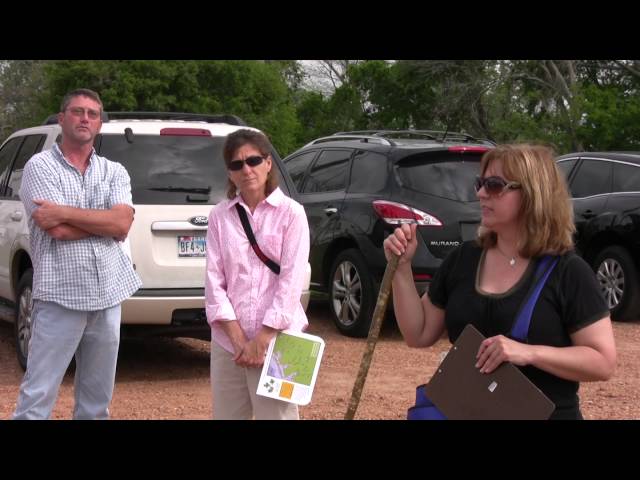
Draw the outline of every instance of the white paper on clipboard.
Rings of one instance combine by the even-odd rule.
[[[300,405],[307,405],[311,400],[324,349],[325,342],[319,337],[299,332],[286,330],[278,333],[270,342],[258,385],[256,394]]]

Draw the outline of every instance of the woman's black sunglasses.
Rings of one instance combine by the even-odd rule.
[[[248,166],[253,167],[260,165],[266,157],[259,156],[255,155],[257,156],[252,156],[248,157],[244,160],[235,160],[231,161],[228,168],[233,171],[238,171],[243,168],[245,161]]]
[[[509,182],[502,178],[497,176],[483,177],[478,176],[475,180],[474,186],[477,193],[483,186],[486,192],[486,193],[493,196],[500,195],[510,189],[521,189],[521,184],[517,182]]]

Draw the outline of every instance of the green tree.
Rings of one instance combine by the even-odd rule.
[[[335,94],[325,100],[326,108],[316,110],[318,114],[334,119],[340,113],[341,124],[353,125],[360,129],[405,129],[410,128],[470,131],[479,136],[491,136],[487,111],[484,101],[488,88],[495,79],[495,74],[492,68],[495,62],[477,61],[389,61],[376,60],[359,62],[348,65],[340,86],[335,89]],[[317,122],[329,127],[332,122]]]
[[[422,109],[418,107],[420,95],[412,88],[414,84],[407,82],[408,78],[404,69],[395,64],[383,61],[366,61],[349,67],[347,71],[347,83],[360,94],[360,99],[362,120],[364,129],[405,129],[416,125],[416,114],[419,118]]]
[[[499,85],[492,91],[488,102],[491,111],[489,115],[496,131],[496,139],[501,142],[530,140],[545,141],[554,144],[560,152],[591,150],[620,150],[637,148],[640,132],[635,128],[638,118],[640,77],[635,70],[637,63],[633,61],[557,60],[537,61],[505,61],[499,63],[500,77]]]
[[[0,61],[0,143],[15,130],[41,123],[45,117],[46,111],[41,106],[40,98],[44,85],[43,66],[44,62],[38,61],[13,60],[9,61]]]
[[[315,138],[330,135],[340,131],[358,130],[368,128],[362,107],[361,96],[350,84],[343,84],[328,98],[319,92],[303,91],[297,93],[297,118],[299,122],[299,127],[297,131],[297,144],[298,148]]]
[[[640,147],[640,96],[635,92],[630,92],[619,86],[612,85],[602,86],[590,84],[584,87],[581,108],[584,117],[577,131],[585,150],[633,150],[638,151]]]
[[[288,152],[294,148],[297,125],[295,110],[283,73],[283,63],[256,61],[167,61],[145,60],[107,61],[72,61],[66,60],[49,62],[45,67],[47,84],[46,95],[42,102],[53,112],[57,111],[60,98],[69,90],[82,87],[94,89],[100,94],[106,110],[190,112],[199,113],[226,113],[240,116],[250,125],[259,128],[269,135],[278,152]]]
[[[385,128],[459,130],[500,142],[542,141],[554,144],[561,153],[572,150],[613,150],[638,149],[640,132],[640,61],[636,60],[440,60],[436,61],[326,60],[317,62],[315,75],[326,76],[332,88],[309,89],[308,77],[314,72],[300,62],[288,60],[256,61],[0,61],[0,134],[3,138],[16,129],[40,123],[46,115],[57,112],[62,95],[73,88],[88,87],[100,92],[107,110],[182,111],[201,113],[228,113],[237,115],[269,134],[279,153],[286,155],[312,139],[339,131]]]
[[[411,107],[411,114],[416,127],[427,129],[454,130],[468,132],[481,137],[493,137],[486,111],[485,98],[486,92],[495,84],[495,62],[478,60],[443,60],[417,61],[399,61],[396,66],[400,73],[401,83],[405,90],[403,97],[411,101],[405,108]]]

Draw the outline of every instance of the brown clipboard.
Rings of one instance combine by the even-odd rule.
[[[453,345],[425,388],[426,395],[449,420],[541,420],[548,419],[555,409],[554,403],[525,376],[516,366],[509,362],[504,362],[490,374],[482,373],[475,366],[477,361],[476,356],[481,343],[485,338],[473,325],[468,324]]]

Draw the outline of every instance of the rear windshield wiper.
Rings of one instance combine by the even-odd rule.
[[[208,194],[211,190],[211,186],[203,187],[178,187],[168,186],[166,187],[151,187],[146,190],[150,190],[155,191],[176,192],[197,193],[204,194]]]

